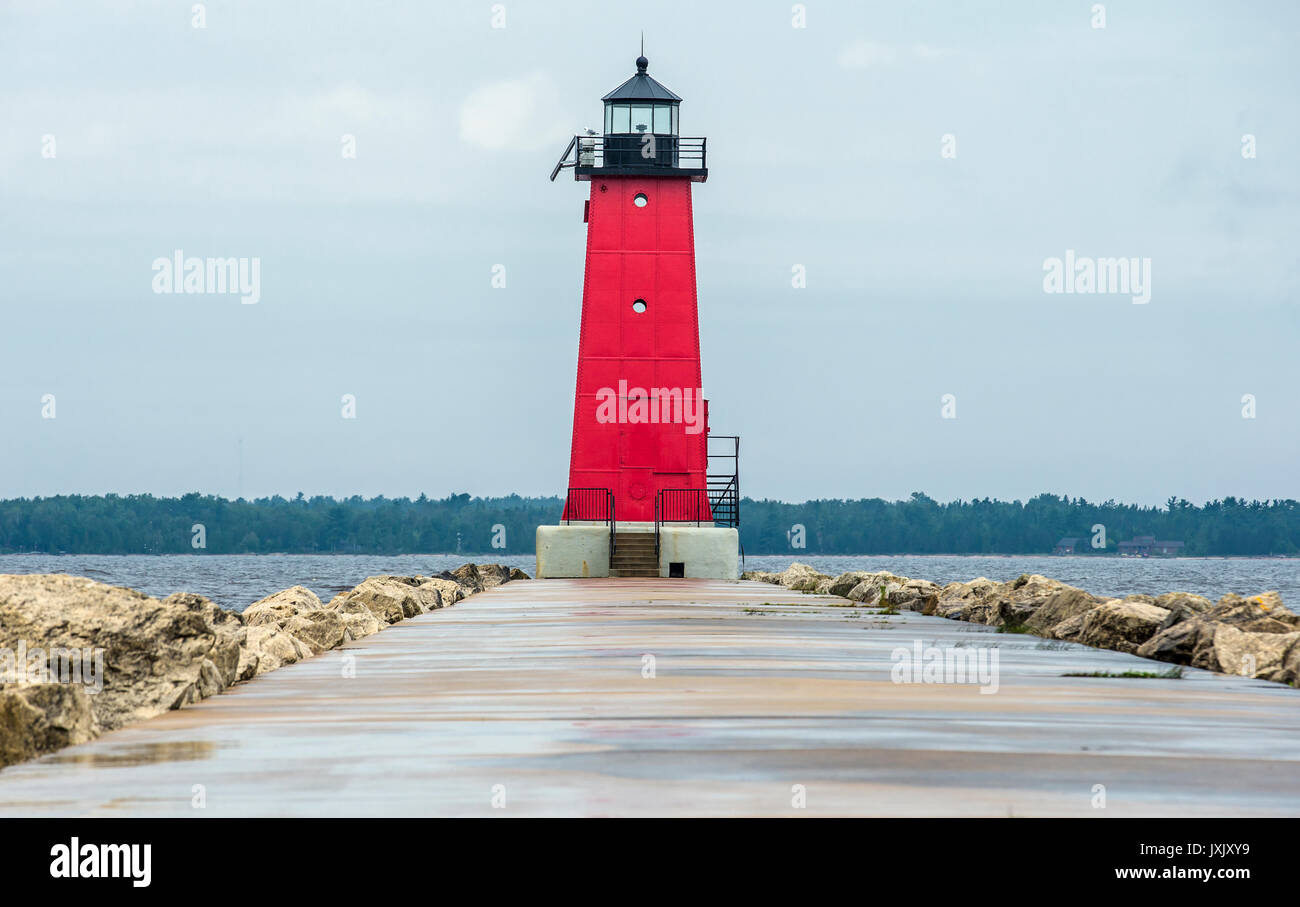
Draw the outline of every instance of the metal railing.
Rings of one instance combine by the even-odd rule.
[[[563,168],[577,168],[579,173],[595,169],[652,174],[657,170],[682,170],[703,172],[707,170],[707,139],[702,137],[648,134],[581,135],[573,137],[562,156],[553,169],[550,178],[552,182]]]
[[[661,527],[663,523],[685,523],[694,522],[697,527],[707,523],[712,525],[713,519],[708,490],[704,488],[666,488],[658,491],[655,498],[655,551],[657,557],[660,551]]]
[[[605,488],[592,487],[588,488],[568,488],[562,519],[565,525],[575,521],[584,522],[607,522],[609,526],[611,561],[614,553],[616,537],[615,500],[612,490]]]
[[[676,522],[685,523],[694,522],[698,526],[714,522],[707,488],[664,488],[656,494],[656,522]]]

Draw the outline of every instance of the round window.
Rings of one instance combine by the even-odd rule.
[[[647,308],[647,305],[644,299],[636,299],[632,305],[633,311],[639,314],[645,312]]]
[[[634,197],[634,205],[638,207],[645,207],[648,203],[648,197],[643,193],[637,193]]]

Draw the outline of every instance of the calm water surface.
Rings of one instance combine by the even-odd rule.
[[[532,555],[156,555],[21,555],[0,555],[0,573],[67,573],[140,590],[159,598],[178,591],[198,592],[225,607],[239,610],[270,593],[295,585],[304,585],[326,600],[375,574],[432,575],[470,561],[500,563],[534,574],[535,560]],[[810,555],[748,556],[746,569],[780,571],[797,559],[831,575],[850,570],[887,570],[895,574],[945,583],[983,576],[1003,582],[1024,573],[1040,573],[1100,595],[1121,596],[1133,593],[1192,592],[1214,599],[1230,592],[1246,595],[1276,589],[1293,609],[1300,605],[1300,558],[1206,558],[1134,559],[1111,557],[983,556],[822,556]]]

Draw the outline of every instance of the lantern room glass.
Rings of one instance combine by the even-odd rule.
[[[632,132],[642,134],[652,132],[652,109],[651,105],[646,104],[644,105],[633,105],[631,109],[631,120]]]
[[[606,129],[607,133],[624,134],[631,132],[630,120],[631,114],[631,108],[627,105],[610,105],[607,109],[610,119]]]
[[[640,134],[651,133],[661,135],[678,135],[678,106],[674,104],[650,103],[616,104],[610,103],[605,106],[605,134]]]

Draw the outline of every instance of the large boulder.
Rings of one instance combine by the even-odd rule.
[[[1215,628],[1212,640],[1212,657],[1207,653],[1205,660],[1218,665],[1212,669],[1226,673],[1294,684],[1296,680],[1296,660],[1288,657],[1299,648],[1300,632],[1282,633],[1244,631],[1229,623],[1220,623]]]
[[[313,654],[319,654],[337,647],[353,638],[348,631],[346,622],[337,611],[325,608],[293,616],[280,624],[280,628],[305,643]]]
[[[1067,587],[1049,596],[1046,600],[1025,622],[1026,629],[1041,636],[1052,637],[1054,629],[1059,625],[1099,606],[1102,600],[1080,589]]]
[[[932,615],[938,604],[942,589],[938,584],[928,580],[912,579],[905,579],[900,589],[890,593],[888,599],[890,604],[902,610],[909,610]]]
[[[1194,618],[1185,620],[1162,629],[1141,645],[1136,652],[1139,656],[1177,664],[1192,665],[1198,654],[1212,648],[1215,624]]]
[[[1246,598],[1233,594],[1225,595],[1212,607],[1202,608],[1198,597],[1190,596],[1182,603],[1186,613],[1175,622],[1172,609],[1157,633],[1136,650],[1140,656],[1221,672],[1239,674],[1295,684],[1300,676],[1300,618],[1284,606],[1278,593],[1267,592]]]
[[[350,598],[345,594],[341,594],[329,603],[325,610],[338,614],[350,640],[357,640],[378,632],[386,626],[364,602],[357,598]]]
[[[868,571],[851,571],[840,574],[832,579],[826,588],[829,595],[847,598],[849,592],[856,586],[870,577],[872,573]]]
[[[979,577],[970,581],[950,583],[942,588],[938,604],[932,612],[946,618],[981,623],[985,623],[988,609],[988,601],[1006,585],[983,577]]]
[[[340,610],[336,606],[342,601],[359,601],[371,610],[377,618],[388,625],[444,606],[438,589],[423,584],[424,578],[381,575],[370,577],[348,592],[340,593],[330,604],[330,610]]]
[[[765,582],[773,584],[780,585],[782,574],[765,571],[745,571],[741,576],[741,580],[748,580]]]
[[[1169,612],[1160,629],[1163,630],[1188,618],[1209,610],[1213,606],[1209,600],[1201,596],[1189,593],[1179,592],[1173,592],[1160,595],[1153,602],[1156,606],[1164,608]]]
[[[440,576],[458,583],[466,589],[465,594],[467,596],[483,591],[485,587],[483,578],[476,564],[467,563],[451,571],[443,572]]]
[[[1225,595],[1212,607],[1200,615],[1203,619],[1232,625],[1245,632],[1275,633],[1289,633],[1300,629],[1300,617],[1285,607],[1278,592],[1272,591],[1246,598],[1233,594]]]
[[[137,591],[61,574],[0,575],[0,647],[12,648],[23,642],[25,647],[100,652],[103,661],[102,690],[90,697],[95,732],[116,728],[193,702],[226,688],[238,671],[240,620],[222,615],[219,626],[213,626],[217,608],[200,596],[175,596],[161,601]]]
[[[236,682],[240,650],[246,643],[245,621],[241,613],[223,609],[204,596],[194,593],[176,592],[162,600],[165,605],[177,604],[200,615],[204,621],[212,626],[216,638],[210,658],[222,680],[220,688],[203,690],[204,697],[214,694]]]
[[[315,654],[307,643],[273,623],[248,627],[246,645],[240,652],[238,668],[238,680],[247,680],[253,677],[308,658]]]
[[[0,684],[0,766],[16,763],[63,747],[89,741],[94,735],[95,721],[91,706],[91,698],[82,684],[81,683]]]
[[[461,592],[457,600],[497,586],[515,579],[527,579],[531,578],[524,571],[498,564],[476,564],[471,562],[462,565],[453,570],[440,573],[435,579],[450,580],[461,587]]]
[[[1283,655],[1280,668],[1266,678],[1272,681],[1286,683],[1294,687],[1300,687],[1300,641],[1291,645],[1287,652]]]
[[[808,565],[796,562],[782,572],[780,584],[793,591],[810,592],[816,592],[819,585],[833,579]],[[828,588],[828,584],[822,588]]]
[[[1023,625],[1057,593],[1073,588],[1058,580],[1050,579],[1038,574],[1024,574],[996,591],[990,600],[985,622],[993,626],[1014,625]]]
[[[885,572],[863,574],[858,582],[844,596],[867,607],[884,607],[933,614],[939,602],[942,589],[937,584],[927,580],[910,579]]]
[[[1056,638],[1101,648],[1133,654],[1157,632],[1168,611],[1135,597],[1122,600],[1109,600],[1057,625],[1053,633]]]
[[[510,581],[511,576],[510,568],[499,564],[478,564],[477,567],[484,589],[493,588]]]
[[[297,585],[275,593],[249,605],[242,614],[248,625],[259,625],[267,623],[278,623],[306,612],[320,610],[323,606],[318,596],[310,590],[300,585]]]
[[[441,577],[416,577],[421,581],[418,588],[426,588],[436,590],[440,597],[443,607],[451,606],[464,599],[467,595],[467,588],[454,580],[445,578]]]
[[[941,590],[938,603],[931,612],[944,617],[995,626],[1026,626],[1035,613],[1057,594],[1073,588],[1060,581],[1033,574],[1023,574],[1014,581],[1001,583],[982,577],[963,583],[950,583]]]
[[[337,610],[324,607],[315,593],[301,586],[294,586],[258,601],[246,608],[243,615],[249,626],[273,625],[302,641],[315,654],[319,654],[354,638],[348,631],[348,624]]]
[[[900,587],[905,582],[907,578],[898,577],[886,571],[851,571],[840,574],[824,584],[828,594],[860,601],[863,598],[850,596],[854,589],[860,586],[885,585],[892,583]]]
[[[867,607],[892,607],[894,597],[902,590],[902,582],[897,578],[873,578],[863,580],[850,589],[845,597],[852,601],[859,602]]]

